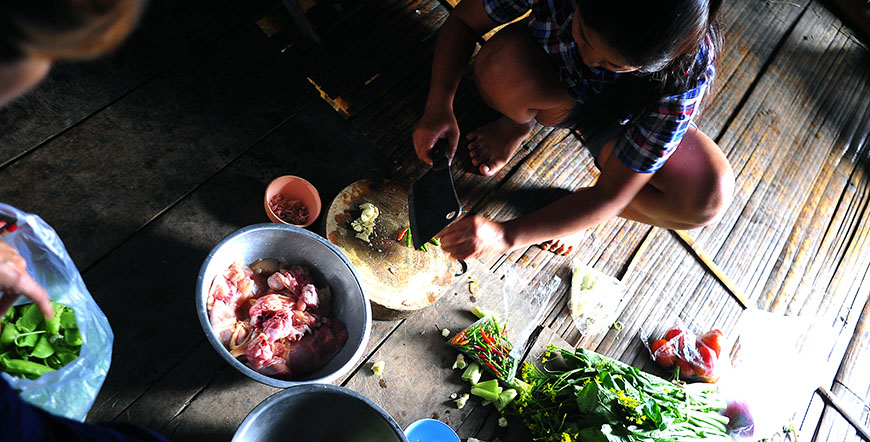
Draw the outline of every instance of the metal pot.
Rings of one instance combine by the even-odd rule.
[[[236,431],[233,442],[284,442],[288,441],[325,442],[337,441],[348,442],[409,442],[402,430],[389,414],[365,396],[348,389],[332,385],[301,385],[292,387],[275,394],[268,398],[251,411]]]

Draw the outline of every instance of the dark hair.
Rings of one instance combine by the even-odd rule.
[[[620,75],[612,86],[590,99],[574,112],[572,125],[580,129],[585,139],[592,136],[601,129],[631,116],[636,117],[658,101],[663,96],[678,93],[695,87],[705,77],[708,65],[715,59],[721,47],[721,36],[717,18],[722,0],[581,0],[578,7],[584,25],[592,29],[623,58],[628,65],[642,67],[637,71]]]
[[[0,9],[0,62],[8,62],[29,57],[40,57],[53,60],[86,58],[98,55],[117,46],[134,26],[143,8],[144,0],[27,0],[4,2]]]

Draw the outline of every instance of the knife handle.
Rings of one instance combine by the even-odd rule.
[[[449,149],[447,140],[443,138],[439,138],[434,145],[430,152],[430,156],[432,159],[433,165],[433,169],[439,171],[448,167],[449,165]]]

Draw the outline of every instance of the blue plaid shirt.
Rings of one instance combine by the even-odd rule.
[[[584,64],[572,34],[573,13],[577,5],[577,0],[483,0],[484,7],[490,18],[498,23],[507,23],[521,16],[531,9],[531,15],[527,20],[528,28],[541,47],[557,61],[561,80],[569,89],[574,99],[581,105],[591,96],[600,92],[622,75],[602,68],[590,68]],[[703,60],[707,66],[706,75],[695,88],[674,95],[664,96],[647,113],[622,123],[626,129],[616,142],[614,152],[621,162],[638,173],[651,173],[660,169],[677,147],[692,121],[693,116],[711,79],[715,74],[715,69],[711,60]],[[707,50],[701,55],[706,58]]]

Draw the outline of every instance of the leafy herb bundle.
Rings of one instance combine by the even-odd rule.
[[[83,342],[77,323],[73,309],[65,305],[52,302],[55,316],[46,320],[37,305],[32,303],[14,307],[8,310],[0,320],[0,369],[12,375],[32,379],[60,368],[71,362],[78,357]]]
[[[559,349],[551,346],[545,356],[545,361],[557,351],[564,362],[565,368],[540,370],[528,361],[522,369],[522,378],[530,387],[519,392],[519,396],[506,411],[521,418],[534,435],[536,441],[557,442],[588,441],[596,442],[635,441],[691,441],[696,440],[731,441],[726,426],[728,419],[718,413],[727,405],[718,397],[715,387],[709,384],[680,385],[649,374],[610,358],[584,349],[571,350]]]
[[[505,383],[509,383],[514,379],[517,367],[517,360],[510,355],[512,345],[506,336],[506,327],[500,324],[495,316],[487,315],[477,321],[470,326],[453,337],[450,341],[450,345],[477,360],[480,364]]]

